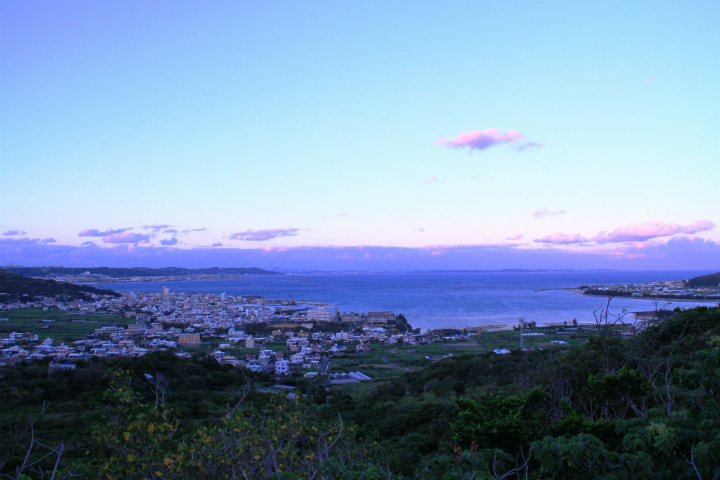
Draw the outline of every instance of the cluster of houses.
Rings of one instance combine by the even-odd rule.
[[[416,344],[423,339],[411,334],[388,334],[387,327],[396,321],[393,312],[371,312],[366,315],[351,313],[341,314],[323,307],[315,308],[286,301],[272,301],[261,298],[208,294],[172,293],[165,287],[162,293],[125,293],[118,297],[107,295],[94,295],[86,299],[63,297],[41,297],[30,302],[19,302],[0,305],[0,310],[35,308],[63,312],[74,323],[87,324],[86,335],[68,344],[53,345],[51,337],[40,341],[37,332],[11,332],[7,338],[1,338],[2,347],[0,363],[13,363],[50,358],[54,362],[113,356],[141,356],[151,351],[171,349],[177,356],[190,356],[184,347],[197,346],[219,338],[222,343],[212,354],[219,362],[286,375],[296,368],[320,369],[323,357],[367,351],[371,342]],[[263,338],[244,333],[246,326],[259,323],[269,324],[292,323],[311,328],[316,324],[331,321],[349,322],[366,321],[361,332],[285,332],[279,328]],[[127,326],[107,325],[92,329],[93,316],[111,313],[131,320]],[[286,340],[287,352],[281,353],[264,348],[267,341]],[[259,353],[232,354],[232,346],[259,349]],[[52,320],[41,320],[49,324],[37,328],[51,328]]]
[[[168,350],[181,357],[190,357],[188,347],[218,345],[210,354],[220,363],[283,375],[300,371],[310,377],[328,372],[330,357],[369,351],[371,344],[398,345],[418,345],[429,341],[464,340],[468,336],[430,337],[426,334],[392,333],[396,317],[393,312],[339,313],[334,309],[299,305],[294,302],[265,300],[260,297],[246,297],[210,294],[170,293],[165,287],[162,293],[125,293],[119,296],[92,295],[89,299],[44,298],[31,302],[1,305],[0,309],[33,308],[62,311],[70,322],[86,324],[86,334],[68,344],[55,345],[50,337],[41,341],[37,332],[11,332],[7,338],[1,338],[2,348],[0,363],[10,364],[25,361],[49,359],[56,365],[70,364],[72,360],[88,360],[94,357],[127,356],[139,357],[153,351]],[[126,326],[101,324],[95,329],[93,317],[101,314],[112,314],[126,318],[129,322]],[[316,325],[338,320],[338,327],[348,331],[311,331]],[[258,322],[266,324],[272,333],[264,336],[255,336],[245,331],[256,331]],[[281,352],[265,347],[268,342],[285,342]],[[289,331],[289,323],[305,327],[303,331]],[[41,320],[49,324],[37,328],[51,328],[52,320]]]
[[[659,281],[644,283],[614,284],[590,286],[581,287],[581,289],[586,290],[614,292],[625,292],[630,295],[638,297],[647,296],[668,297],[690,295],[700,295],[704,297],[716,297],[720,300],[720,287],[689,287],[686,280],[679,280],[675,281]]]

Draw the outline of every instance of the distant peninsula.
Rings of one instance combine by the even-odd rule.
[[[104,284],[124,282],[166,282],[196,280],[236,280],[246,276],[267,275],[286,275],[282,273],[256,268],[221,268],[217,267],[196,269],[171,267],[165,268],[152,268],[140,267],[130,268],[108,267],[37,267],[10,266],[2,267],[3,271],[45,280],[55,280],[79,285],[96,284]]]
[[[98,295],[108,295],[119,297],[118,293],[113,291],[100,289],[90,286],[80,285],[52,280],[37,279],[19,275],[9,271],[0,269],[0,303],[5,303],[19,301],[25,302],[39,296],[47,297],[64,296],[75,298],[82,298],[87,297],[93,294]]]
[[[720,273],[715,273],[686,280],[668,281],[658,281],[642,283],[600,285],[585,285],[577,288],[586,295],[614,297],[622,297],[646,299],[678,300],[693,301],[711,301],[720,300]]]
[[[282,275],[282,273],[256,268],[222,268],[216,267],[195,269],[174,267],[160,268],[137,267],[131,268],[109,267],[36,267],[8,266],[3,269],[17,274],[34,277],[60,275],[100,275],[113,278],[148,277],[211,275]]]

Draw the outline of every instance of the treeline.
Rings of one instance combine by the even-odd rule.
[[[130,268],[108,267],[17,267],[11,266],[2,268],[20,275],[29,276],[64,275],[80,275],[86,272],[95,275],[105,275],[114,278],[141,277],[170,276],[197,275],[216,275],[220,274],[237,275],[279,275],[280,273],[257,268],[220,268],[216,267],[195,269],[171,267],[163,268],[156,268],[138,267]]]
[[[720,461],[720,308],[681,309],[628,339],[614,335],[623,319],[604,312],[595,336],[581,346],[509,353],[454,356],[387,382],[359,396],[341,395],[303,378],[288,378],[286,383],[296,385],[297,399],[250,390],[273,383],[269,377],[219,365],[209,357],[183,360],[162,352],[139,358],[79,365],[74,371],[47,375],[47,365],[37,364],[5,368],[0,386],[1,420],[7,434],[0,434],[0,452],[10,452],[0,459],[0,473],[12,476],[22,466],[29,435],[27,419],[47,403],[47,412],[33,423],[36,438],[55,451],[38,449],[35,459],[50,452],[39,464],[24,469],[31,478],[38,465],[44,472],[54,469],[59,443],[65,449],[58,465],[59,476],[68,472],[91,478],[249,478],[436,479],[718,478]],[[168,394],[144,376],[165,373]]]
[[[99,289],[91,286],[79,285],[51,280],[46,280],[31,278],[8,271],[0,269],[0,303],[20,301],[25,302],[34,300],[38,296],[45,296],[52,297],[56,295],[68,296],[75,298],[83,298],[91,294],[120,296],[120,294],[111,290]]]

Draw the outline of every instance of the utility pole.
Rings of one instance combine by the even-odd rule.
[[[523,336],[524,330],[524,318],[521,317],[519,320],[520,326],[520,347],[521,349],[524,348]]]

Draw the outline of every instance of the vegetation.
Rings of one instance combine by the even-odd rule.
[[[687,281],[687,286],[691,288],[706,287],[720,286],[720,272],[716,273],[703,276],[696,277]]]
[[[62,275],[80,275],[88,272],[93,275],[103,275],[114,278],[135,277],[173,276],[196,275],[216,275],[220,274],[233,275],[279,275],[280,273],[257,268],[220,268],[216,267],[195,269],[174,267],[162,268],[155,268],[139,267],[129,268],[107,267],[12,267],[3,267],[6,271],[10,271],[20,275],[31,276]]]
[[[364,384],[350,395],[302,378],[288,378],[283,382],[296,386],[294,399],[257,390],[275,383],[269,376],[224,366],[203,355],[181,360],[166,351],[135,358],[113,358],[78,364],[74,371],[49,373],[45,362],[3,368],[0,396],[0,472],[12,478],[49,478],[54,470],[56,479],[70,472],[89,478],[159,478],[388,479],[498,479],[502,478],[555,479],[599,478],[610,479],[720,478],[720,308],[699,307],[660,316],[630,338],[619,336],[623,321],[602,311],[593,334],[582,344],[493,355],[476,344],[474,353],[458,354],[374,384]],[[166,392],[145,377],[163,372],[170,390]],[[363,361],[350,356],[332,362]],[[32,433],[35,448],[27,455]]]
[[[75,298],[83,298],[92,294],[105,295],[110,295],[120,297],[119,293],[109,290],[104,290],[89,286],[85,286],[50,280],[44,280],[26,277],[6,270],[0,269],[0,302],[4,303],[20,301],[24,302],[31,301],[38,296],[44,296],[53,297],[57,295],[65,296]]]

